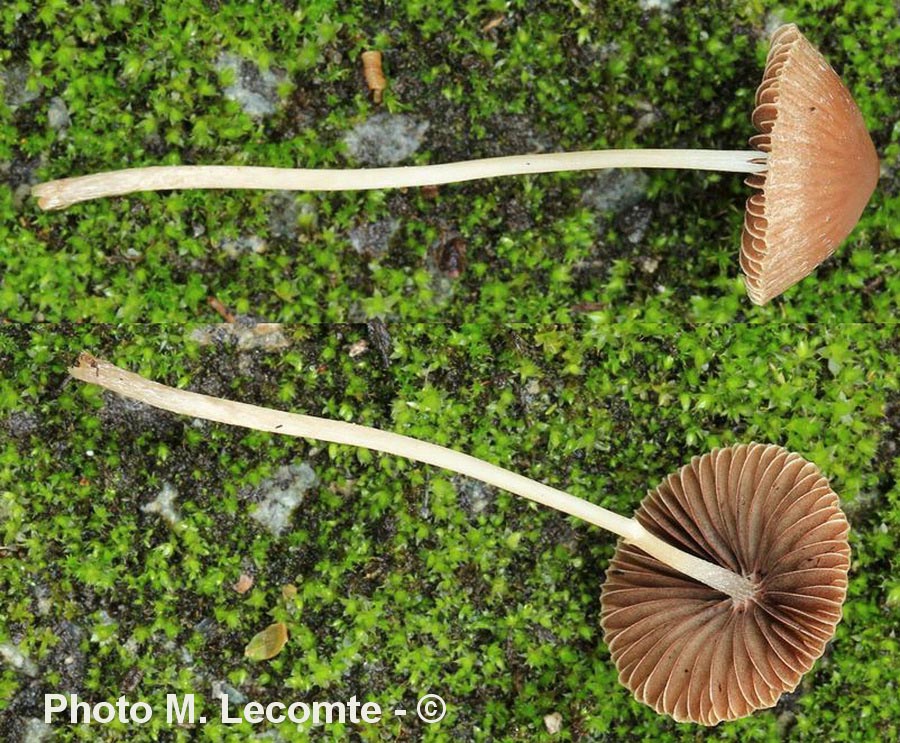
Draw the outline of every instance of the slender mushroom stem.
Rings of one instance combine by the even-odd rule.
[[[98,385],[131,399],[176,413],[258,430],[361,447],[426,463],[476,479],[579,518],[614,533],[675,569],[740,601],[748,600],[754,593],[751,582],[745,577],[675,548],[647,531],[640,523],[561,491],[466,454],[413,438],[359,425],[300,414],[289,413],[172,388],[146,379],[83,352],[69,374],[82,381]]]
[[[626,149],[509,156],[434,165],[362,169],[297,169],[241,166],[156,166],[121,170],[56,180],[37,185],[32,190],[42,209],[60,209],[82,201],[137,192],[182,189],[246,189],[323,191],[364,190],[435,185],[503,176],[615,168],[672,168],[747,173],[758,173],[766,170],[766,154],[756,151]]]

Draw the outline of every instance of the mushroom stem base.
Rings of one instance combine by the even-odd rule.
[[[678,549],[655,536],[638,524],[643,533],[631,538],[626,538],[625,541],[635,546],[669,566],[688,576],[728,595],[737,602],[742,603],[752,599],[757,591],[755,585],[751,580],[728,569],[702,559]]]

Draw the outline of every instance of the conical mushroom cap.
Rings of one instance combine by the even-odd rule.
[[[849,525],[828,482],[815,465],[776,445],[749,444],[713,450],[671,475],[645,498],[634,516],[647,530],[676,547],[747,576],[756,586],[753,598],[741,602],[682,574],[620,539],[602,590],[601,623],[620,681],[642,702],[680,722],[690,721],[710,726],[775,705],[781,694],[793,690],[823,652],[841,617],[841,607],[846,594],[850,552],[847,536]]]
[[[769,154],[767,171],[747,178],[747,184],[762,190],[747,201],[740,258],[750,299],[756,304],[764,304],[808,275],[816,266],[832,254],[857,223],[879,179],[879,160],[859,109],[833,69],[792,23],[779,28],[773,35],[762,84],[758,87],[752,121],[759,133],[750,139],[750,145]]]

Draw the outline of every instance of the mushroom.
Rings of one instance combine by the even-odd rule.
[[[773,34],[762,83],[758,89],[752,122],[760,133],[749,140],[751,145],[767,155],[767,171],[749,176],[747,184],[762,191],[747,199],[740,260],[749,297],[755,304],[764,304],[799,281],[834,252],[858,221],[879,179],[879,160],[861,113],[834,70],[793,24],[782,26]]]
[[[815,465],[775,445],[752,444],[712,450],[669,476],[645,498],[634,516],[648,531],[678,547],[750,579],[754,592],[748,600],[735,600],[678,573],[625,540],[620,542],[608,569],[601,596],[601,624],[621,681],[640,701],[677,720],[711,725],[749,715],[753,710],[774,706],[783,692],[791,692],[824,651],[841,617],[841,607],[846,595],[850,550],[847,538],[849,527],[836,495]]]
[[[633,518],[627,518],[579,498],[471,456],[438,445],[360,425],[270,409],[166,387],[83,353],[69,373],[78,379],[171,412],[264,431],[362,447],[426,463],[474,478],[607,529],[621,537],[602,589],[601,623],[621,682],[641,701],[678,720],[712,725],[774,705],[782,693],[794,689],[834,635],[846,594],[849,563],[848,526],[837,497],[815,465],[778,446],[760,444],[738,445],[699,456],[648,494]]]
[[[775,31],[751,121],[761,133],[751,138],[752,151],[634,149],[521,155],[424,166],[338,170],[294,169],[236,166],[150,166],[62,179],[40,184],[31,189],[42,209],[60,209],[81,201],[136,192],[194,188],[329,191],[428,186],[502,176],[615,168],[669,168],[748,173],[747,184],[762,191],[748,199],[742,236],[740,261],[751,302],[764,304],[803,278],[832,253],[855,226],[880,177],[878,158],[859,109],[833,69],[792,23]]]

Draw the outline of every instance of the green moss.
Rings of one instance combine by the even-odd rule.
[[[54,2],[7,2],[0,11],[0,68],[27,64],[36,100],[14,108],[0,101],[0,227],[0,315],[20,320],[190,320],[213,315],[205,300],[212,294],[235,310],[283,320],[563,320],[593,311],[598,319],[686,317],[696,321],[885,320],[899,312],[897,160],[898,28],[894,3],[783,3],[765,0],[749,3],[678,2],[668,11],[644,10],[633,0],[596,4],[564,2],[395,2],[383,7],[318,0],[296,9],[288,5],[173,0],[151,5]],[[373,112],[359,69],[358,55],[365,48],[383,48],[388,79],[384,108],[432,123],[417,163],[548,149],[624,146],[742,148],[752,131],[749,116],[766,49],[765,30],[774,17],[797,22],[842,72],[865,116],[885,165],[881,187],[848,244],[813,275],[768,308],[753,308],[745,298],[736,257],[745,189],[738,176],[655,172],[643,205],[650,217],[645,235],[633,245],[621,220],[589,212],[581,203],[591,175],[549,175],[442,187],[436,199],[410,192],[298,195],[304,209],[288,232],[271,224],[284,205],[267,194],[241,192],[140,195],[75,206],[64,213],[40,213],[21,183],[143,164],[187,162],[348,167],[342,136]],[[215,67],[223,50],[285,74],[277,113],[255,120],[221,92],[231,79]],[[390,216],[400,217],[401,229],[384,258],[361,257],[349,244],[349,228]],[[458,279],[435,276],[426,253],[446,231],[457,231],[466,241],[468,264]],[[228,257],[222,242],[250,234],[266,241],[265,253]],[[48,110],[54,96],[63,99],[72,122],[63,138],[49,127]]]
[[[0,667],[2,726],[41,716],[40,693],[65,688],[95,702],[124,695],[163,710],[167,693],[196,693],[211,721],[198,730],[206,740],[225,740],[267,727],[221,726],[211,689],[213,681],[228,682],[251,700],[361,699],[411,706],[420,693],[439,692],[450,704],[447,718],[428,730],[409,718],[353,728],[366,740],[396,739],[402,729],[427,739],[532,740],[545,738],[543,715],[560,712],[564,729],[558,739],[733,740],[890,740],[897,737],[897,534],[900,527],[897,438],[900,427],[900,351],[891,328],[879,326],[677,326],[626,322],[616,327],[387,325],[391,340],[385,362],[366,326],[290,326],[288,348],[271,353],[192,343],[190,326],[20,327],[0,330],[0,592],[0,643],[14,643],[40,670],[35,678]],[[237,399],[369,424],[461,448],[627,514],[666,473],[713,446],[752,440],[782,443],[816,462],[830,478],[851,519],[854,558],[845,618],[828,653],[777,708],[711,731],[658,717],[619,685],[599,628],[599,589],[615,541],[611,536],[501,492],[472,490],[445,472],[365,451],[207,424],[121,404],[91,388],[67,380],[65,370],[83,347],[160,381]],[[308,460],[319,478],[282,536],[275,538],[250,517],[254,505],[244,495],[285,465]],[[258,664],[242,657],[246,642],[274,620],[288,623],[291,641],[274,660]],[[176,489],[180,522],[173,526],[141,509],[167,482]],[[173,733],[161,714],[142,729],[120,730],[122,738],[149,740]],[[59,740],[95,738],[97,729],[59,724]],[[231,587],[242,571],[254,575],[253,589],[240,596]],[[342,740],[349,730],[332,728],[321,734]],[[284,739],[306,739],[282,725]],[[361,340],[369,351],[350,356]]]

